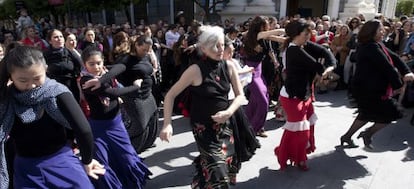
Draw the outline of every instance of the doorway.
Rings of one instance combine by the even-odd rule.
[[[296,14],[300,14],[302,18],[303,17],[305,18],[308,17],[320,17],[325,14],[327,14],[327,9],[329,1],[330,0],[289,0],[287,4],[287,15],[289,16],[293,16]]]

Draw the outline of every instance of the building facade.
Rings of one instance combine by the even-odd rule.
[[[390,18],[394,18],[397,0],[230,0],[220,13],[223,19],[230,18],[234,18],[238,21],[241,22],[247,18],[251,17],[258,14],[265,15],[274,16],[278,18],[299,14],[303,17],[329,15],[331,18],[345,20],[349,17],[355,16],[358,14],[364,14],[368,20],[375,17],[375,15],[380,14]]]

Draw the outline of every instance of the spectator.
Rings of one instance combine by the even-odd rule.
[[[23,39],[21,41],[23,45],[32,46],[37,48],[42,51],[48,50],[47,49],[47,48],[44,41],[39,37],[38,32],[33,25],[28,27],[23,30],[24,35],[22,35]]]
[[[30,26],[33,26],[34,24],[33,20],[31,18],[28,14],[27,10],[23,8],[19,10],[19,13],[20,15],[17,21],[17,24],[16,28],[19,35],[23,32],[24,29]]]
[[[86,29],[84,33],[84,39],[81,45],[80,49],[83,50],[89,47],[89,46],[93,46],[99,48],[102,52],[103,50],[103,46],[96,39],[95,33],[93,29]]]
[[[102,42],[103,47],[103,51],[104,57],[105,65],[109,65],[114,63],[114,59],[112,55],[113,47],[114,47],[113,34],[111,27],[107,26],[105,27],[104,27],[103,44]]]
[[[65,40],[63,36],[61,31],[55,29],[50,31],[47,38],[50,44],[50,48],[44,52],[44,56],[47,64],[47,73],[48,77],[52,78],[68,87],[73,94],[78,103],[80,99],[80,92],[77,83],[77,79],[80,75],[82,64],[81,57],[76,55],[65,47]]]

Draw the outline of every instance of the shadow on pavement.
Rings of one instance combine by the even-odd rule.
[[[152,170],[157,169],[161,169],[167,171],[164,173],[151,178],[146,185],[145,189],[154,189],[176,187],[183,186],[187,186],[191,183],[192,179],[192,173],[194,172],[194,168],[191,163],[187,163],[184,165],[181,163],[176,163],[175,160],[188,162],[188,161],[192,162],[195,157],[190,153],[197,152],[197,149],[195,143],[190,143],[185,146],[173,148],[164,149],[163,151],[160,151],[146,157],[145,162],[149,168],[150,166]]]
[[[360,159],[366,158],[366,156],[349,157],[341,148],[336,148],[336,150],[320,155],[311,157],[308,161],[309,171],[305,172],[301,171],[296,167],[290,166],[284,171],[272,170],[267,167],[260,169],[260,175],[247,181],[238,183],[235,188],[246,189],[254,188],[269,189],[301,188],[313,189],[322,188],[342,188],[345,184],[345,180],[349,180],[363,177],[370,174],[367,170],[356,161]]]

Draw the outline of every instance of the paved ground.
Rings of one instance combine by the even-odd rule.
[[[243,189],[250,189],[254,188],[267,189],[338,189],[342,188],[353,189],[401,189],[414,188],[414,152],[413,148],[414,142],[414,127],[409,124],[409,119],[413,113],[413,109],[408,109],[406,117],[384,129],[374,137],[373,143],[375,150],[368,151],[362,147],[351,149],[344,149],[339,146],[339,138],[348,128],[355,117],[355,109],[350,108],[344,91],[336,91],[317,96],[317,102],[315,102],[316,112],[319,118],[315,129],[316,143],[316,152],[310,155],[308,161],[309,171],[303,172],[293,167],[288,167],[286,171],[280,172],[276,157],[272,154],[274,147],[279,144],[283,129],[281,129],[282,123],[274,120],[273,112],[269,112],[265,128],[270,137],[259,139],[263,146],[256,151],[256,155],[248,162],[244,163],[238,177],[238,184],[232,188]],[[158,138],[156,142],[157,146],[141,154],[153,174],[146,187],[148,189],[171,188],[189,188],[193,172],[192,160],[198,153],[186,118],[177,117],[174,121],[174,135],[171,143],[161,142]],[[363,146],[362,140],[355,139],[358,133],[353,137],[357,144]]]

